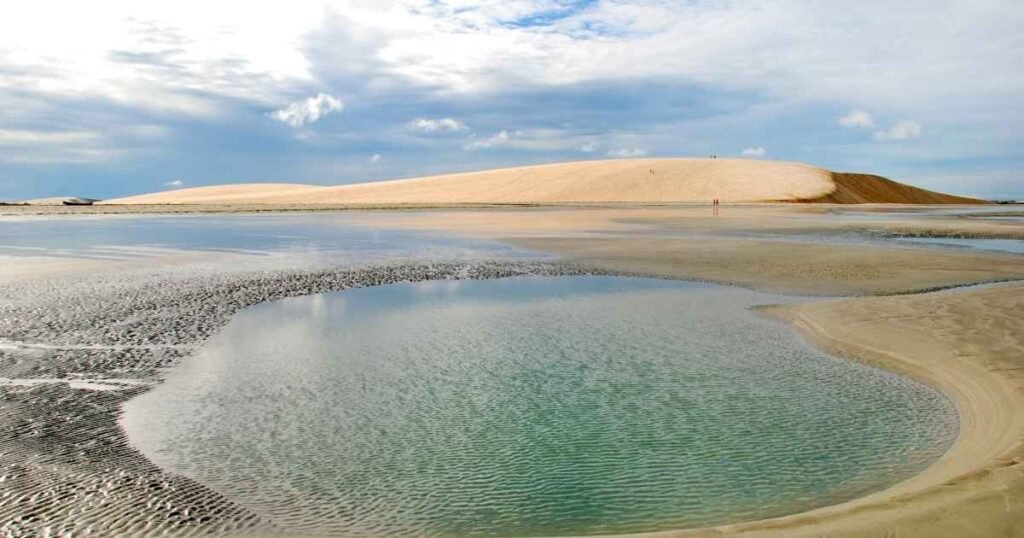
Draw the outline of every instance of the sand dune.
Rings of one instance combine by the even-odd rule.
[[[65,204],[65,202],[74,201],[84,202],[91,201],[96,202],[96,199],[78,197],[74,196],[63,196],[59,197],[55,197],[32,199],[22,201],[18,203],[36,206],[60,206]]]
[[[632,159],[575,162],[326,187],[289,184],[243,184],[183,189],[110,200],[109,204],[395,204],[534,203],[622,203],[705,202],[715,198],[728,202],[932,203],[977,203],[981,201],[923,190],[872,175],[834,173],[824,169],[800,163],[731,159]]]
[[[172,204],[195,203],[213,204],[228,203],[257,203],[264,200],[270,200],[276,197],[287,196],[319,190],[323,187],[295,184],[258,183],[254,184],[233,184],[180,189],[111,200],[104,201],[103,204]]]
[[[897,182],[877,175],[853,173],[833,172],[832,179],[837,187],[833,192],[817,198],[800,201],[830,203],[899,203],[922,204],[967,204],[980,203],[980,200],[936,192]]]

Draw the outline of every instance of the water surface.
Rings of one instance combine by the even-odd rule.
[[[901,237],[897,239],[905,244],[950,247],[964,249],[980,250],[1018,254],[1024,254],[1024,240],[1014,239],[980,238],[929,237]]]
[[[171,372],[165,384],[127,404],[123,423],[133,444],[161,467],[190,476],[276,522],[284,531],[369,536],[386,534],[525,536],[638,532],[749,520],[792,513],[857,497],[916,474],[946,451],[958,432],[953,405],[936,391],[902,377],[816,352],[785,326],[748,313],[747,306],[786,299],[737,289],[658,280],[603,277],[564,277],[402,284],[305,297],[260,305],[243,311],[199,353]]]
[[[177,250],[221,252],[266,256],[279,255],[328,262],[365,261],[383,259],[430,259],[481,256],[523,256],[523,251],[502,243],[454,236],[450,234],[420,230],[381,229],[359,224],[369,217],[372,223],[373,213],[352,211],[340,213],[201,215],[145,215],[0,218],[0,260],[4,256],[42,255],[102,259],[120,259],[158,254]]]

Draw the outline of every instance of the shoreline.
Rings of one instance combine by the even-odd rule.
[[[841,536],[905,536],[927,538],[960,538],[964,536],[1015,536],[1023,525],[1014,514],[1024,513],[1024,498],[1012,509],[1007,499],[1003,518],[988,518],[985,523],[997,531],[977,533],[978,521],[967,519],[952,527],[941,515],[995,499],[1002,505],[1007,483],[1013,481],[1018,492],[1024,490],[1024,402],[1020,381],[998,375],[979,365],[961,361],[943,361],[942,350],[927,349],[934,354],[902,354],[852,341],[858,331],[843,328],[841,324],[822,322],[803,312],[809,308],[828,310],[849,302],[878,300],[931,299],[947,295],[997,291],[1004,287],[1015,287],[1024,296],[1024,284],[1019,282],[967,285],[955,288],[888,296],[845,298],[758,307],[756,311],[783,324],[801,335],[809,344],[845,360],[852,360],[904,376],[940,391],[955,404],[961,428],[951,448],[920,473],[870,494],[837,504],[772,518],[686,529],[607,535],[585,535],[590,537],[611,536],[618,538],[702,538],[734,536],[763,538]],[[301,534],[243,533],[237,537],[306,536]],[[630,274],[625,276],[664,278],[672,277]],[[1004,470],[998,477],[991,472]]]
[[[56,534],[151,535],[199,536],[274,533],[273,524],[194,480],[161,470],[131,446],[119,422],[122,404],[162,380],[161,371],[178,363],[246,306],[284,298],[384,284],[430,280],[473,279],[534,275],[547,276],[613,274],[561,262],[495,259],[448,262],[395,263],[372,266],[211,274],[202,272],[173,277],[155,271],[138,274],[84,275],[78,278],[0,284],[0,297],[29,296],[29,300],[0,302],[0,334],[5,334],[5,345],[0,348],[0,377],[16,381],[32,378],[33,383],[4,385],[0,391],[0,431],[0,468],[5,486],[0,498],[0,530],[16,536],[34,535],[46,529]],[[80,382],[99,384],[116,382],[126,386],[121,390],[82,390]]]
[[[927,521],[932,515],[964,508],[964,501],[1004,494],[1007,480],[990,473],[1013,466],[1024,467],[1021,459],[1024,454],[1024,395],[1021,382],[975,363],[959,360],[943,346],[929,345],[924,339],[903,345],[896,351],[863,342],[865,330],[850,326],[851,316],[843,316],[844,304],[875,299],[893,301],[933,296],[940,292],[864,299],[857,298],[759,308],[766,316],[784,322],[813,345],[837,356],[894,372],[935,388],[955,402],[960,421],[960,432],[955,442],[945,454],[922,472],[880,491],[839,504],[781,517],[742,523],[641,535],[653,537],[742,536],[929,536],[1003,535],[989,532],[978,533],[981,522],[972,520],[968,528],[941,528],[946,522]],[[950,291],[957,294],[1000,291],[1000,287],[1015,289],[1024,294],[1024,284],[987,285],[979,290],[967,288]],[[957,487],[974,480],[992,482],[979,488]],[[1014,519],[1007,501],[1006,516],[1011,525],[1024,525]],[[1019,468],[1015,473],[1018,491],[1024,486]],[[1003,522],[990,519],[984,523],[1003,528]]]
[[[880,491],[842,503],[775,518],[697,528],[644,533],[616,535],[620,538],[696,538],[734,536],[768,538],[773,537],[905,536],[927,538],[975,536],[1018,536],[1024,528],[1024,387],[1021,379],[998,374],[999,370],[957,359],[941,346],[929,345],[919,335],[896,351],[860,342],[865,329],[850,328],[851,316],[842,314],[846,306],[859,302],[931,299],[949,294],[998,293],[1010,287],[1020,296],[1024,296],[1024,284],[1010,283],[909,295],[841,299],[757,308],[763,314],[786,324],[815,346],[837,356],[894,372],[935,388],[955,402],[961,429],[955,442],[945,454],[920,473]],[[906,353],[906,348],[916,348],[922,351]]]
[[[839,504],[772,519],[625,536],[665,537],[724,536],[883,536],[897,528],[902,536],[963,536],[971,530],[952,526],[936,514],[982,506],[986,520],[1005,529],[983,535],[1012,536],[1019,532],[1024,508],[1024,449],[1024,399],[1021,382],[997,367],[958,360],[949,346],[932,343],[927,326],[914,342],[901,342],[904,349],[888,350],[885,343],[865,342],[865,329],[852,329],[877,317],[879,311],[913,316],[922,310],[917,303],[943,303],[981,295],[1024,297],[1024,284],[1012,283],[949,291],[853,298],[766,308],[768,314],[787,322],[813,344],[845,359],[865,362],[922,381],[954,400],[961,423],[960,435],[947,453],[921,473],[881,491]],[[607,274],[696,280],[658,270],[644,271],[639,267],[601,267],[588,262],[582,265],[568,256],[557,262],[483,261],[440,264],[397,264],[374,267],[263,272],[255,274],[197,275],[213,282],[228,283],[236,288],[214,301],[208,296],[185,309],[214,305],[213,325],[201,329],[189,344],[201,342],[217,324],[245,306],[289,296],[425,278],[488,278],[532,274],[595,274]],[[273,529],[255,521],[247,512],[187,479],[173,479],[144,460],[127,466],[142,474],[137,483],[193,494],[193,515],[202,513],[209,501],[217,505],[215,512],[231,521],[249,521],[241,527],[213,525],[200,518],[180,522],[175,532],[205,534],[215,530],[226,534],[265,535]],[[93,412],[110,413],[104,442],[133,454],[116,422],[122,400],[147,389],[143,387],[102,393],[75,390],[62,382],[5,391],[39,395],[46,401],[81,404]],[[42,475],[50,478],[65,472],[72,498],[81,503],[76,485],[89,476],[71,470],[94,462],[66,462],[68,454],[34,455],[32,464],[60,465]],[[151,351],[110,351],[116,363],[126,358],[143,365],[135,379],[159,379],[154,369],[173,365],[187,349],[165,357],[153,357]],[[11,458],[25,451],[0,439],[0,460],[8,474],[10,487],[17,487],[27,470]],[[58,361],[45,368],[42,376],[37,368],[2,377],[67,377],[73,370]],[[27,520],[9,527],[12,507],[0,499],[0,515],[5,528],[33,528]],[[8,427],[39,417],[13,416],[0,412],[0,425]],[[165,290],[152,297],[136,293],[132,299],[154,305],[171,292]],[[44,505],[60,500],[57,494],[41,496],[37,512],[52,513]],[[29,342],[45,335],[29,331],[20,341]],[[58,513],[74,514],[75,506],[57,506]],[[976,523],[977,515],[958,518],[959,524]],[[292,278],[290,292],[273,287]],[[57,415],[39,420],[45,432],[48,418],[60,419],[57,407],[52,410]],[[100,310],[99,321],[120,319]],[[929,524],[929,519],[943,522],[951,531]],[[190,313],[161,306],[183,318]],[[78,444],[84,440],[72,433],[67,440]],[[995,500],[1003,514],[990,514]],[[71,344],[55,334],[49,337],[59,343]],[[141,334],[136,349],[152,335]],[[81,429],[95,430],[96,424],[80,424]],[[721,280],[699,279],[727,285],[738,285]],[[906,333],[897,331],[898,340],[907,340]],[[141,291],[161,286],[153,281]],[[112,372],[101,366],[100,374]],[[160,519],[136,522],[151,524]],[[60,527],[60,519],[49,526]]]
[[[0,216],[60,216],[83,215],[148,214],[215,214],[248,213],[256,214],[306,212],[360,211],[475,210],[570,209],[639,209],[712,208],[710,201],[667,201],[663,202],[514,202],[396,203],[170,203],[124,204],[100,203],[84,206],[32,204],[16,204],[0,205]],[[989,203],[973,204],[942,204],[926,205],[910,203],[872,203],[850,204],[822,202],[767,201],[733,201],[720,204],[719,208],[760,208],[805,209],[816,211],[843,209],[853,211],[904,210],[990,209],[995,214],[999,210],[1013,212],[1015,208],[1006,209],[1001,205]]]

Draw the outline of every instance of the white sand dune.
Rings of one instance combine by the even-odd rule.
[[[980,201],[931,192],[866,174],[840,174],[805,164],[785,162],[732,159],[629,159],[562,163],[327,187],[290,184],[240,184],[182,189],[109,200],[107,204],[416,204],[589,203],[622,202],[629,203],[704,202],[717,198],[724,202],[773,202],[784,201],[850,203],[976,203]]]
[[[57,206],[64,205],[65,202],[70,201],[97,201],[94,199],[77,197],[75,196],[63,196],[59,197],[54,197],[33,199],[21,201],[19,203],[37,206]]]

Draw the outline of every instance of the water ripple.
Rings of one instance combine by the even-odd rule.
[[[785,327],[747,312],[746,307],[782,298],[729,288],[614,277],[571,277],[437,284],[396,285],[281,301],[245,310],[197,356],[186,361],[163,385],[128,404],[126,422],[131,440],[159,465],[198,480],[274,521],[284,531],[352,535],[532,535],[637,532],[764,518],[839,502],[879,489],[918,472],[941,455],[957,434],[955,411],[946,397],[909,379],[815,352]]]

